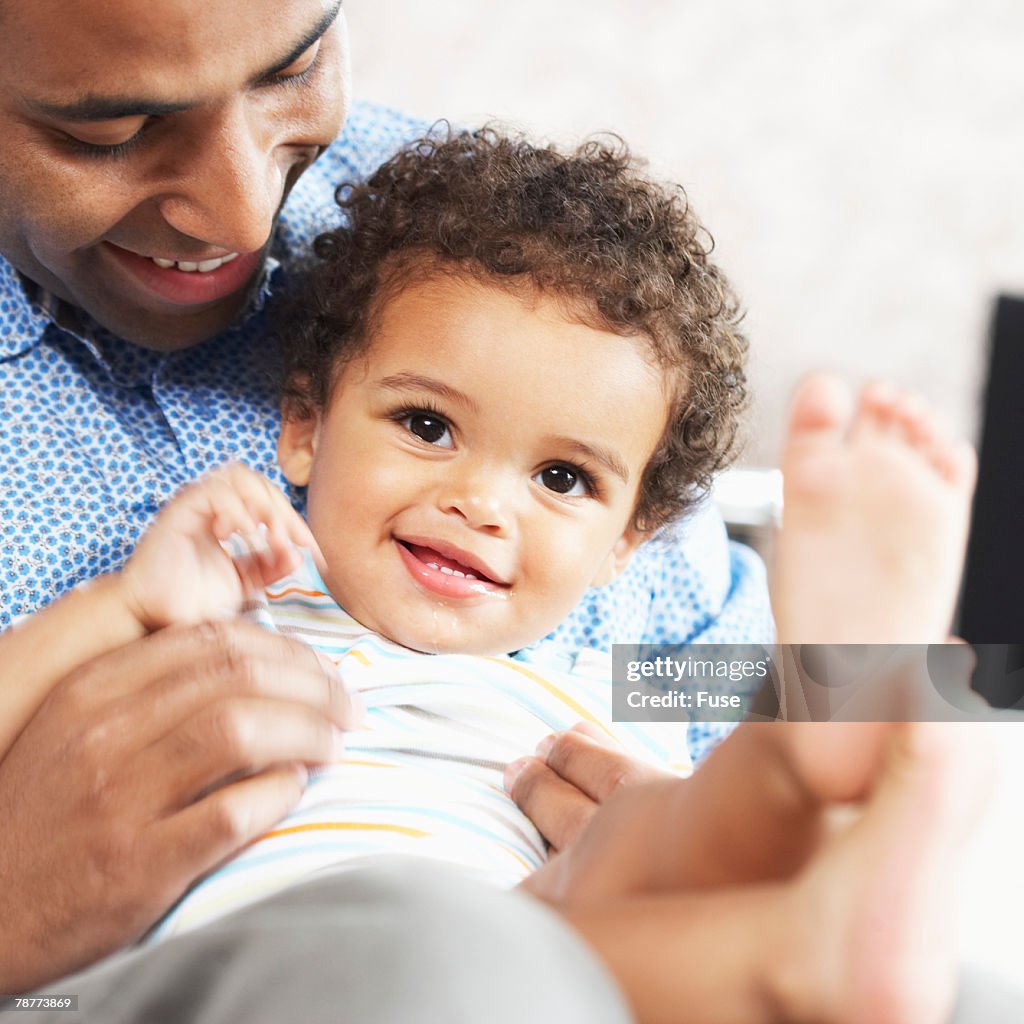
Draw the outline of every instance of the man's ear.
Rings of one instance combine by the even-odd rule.
[[[609,584],[621,574],[628,565],[634,553],[649,535],[648,532],[638,529],[631,523],[615,543],[613,547],[599,568],[590,586],[603,586]]]
[[[282,409],[282,424],[277,447],[278,462],[287,480],[295,486],[306,486],[309,482],[313,460],[319,436],[321,419],[319,411],[309,406],[302,408],[297,402],[285,400]]]

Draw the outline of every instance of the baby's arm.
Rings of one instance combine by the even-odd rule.
[[[0,684],[0,758],[4,754],[52,688],[76,667],[163,627],[201,622],[237,612],[248,592],[265,586],[294,569],[299,558],[296,545],[317,549],[308,529],[280,491],[260,475],[238,464],[224,467],[182,490],[164,509],[139,543],[124,570],[89,582],[0,635],[0,662],[10,674]],[[249,553],[234,560],[219,543],[234,533],[246,538]]]

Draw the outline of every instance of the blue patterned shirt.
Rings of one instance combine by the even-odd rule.
[[[79,582],[121,567],[154,513],[178,488],[224,460],[239,459],[285,486],[274,455],[279,421],[275,383],[265,367],[269,315],[275,299],[285,291],[288,276],[309,254],[311,239],[339,216],[332,194],[340,181],[362,179],[406,141],[423,133],[423,124],[386,108],[357,103],[340,138],[297,183],[285,205],[272,248],[273,258],[261,301],[232,330],[194,347],[169,354],[142,349],[88,323],[69,330],[59,308],[25,281],[2,256],[0,266],[0,630]],[[616,584],[588,592],[574,614],[543,643],[567,652],[582,647],[608,648],[613,641],[771,642],[771,625],[763,568],[751,551],[728,543],[719,516],[709,508],[689,525],[681,542],[645,545]],[[701,727],[710,743],[715,726]],[[303,495],[291,494],[301,510]]]

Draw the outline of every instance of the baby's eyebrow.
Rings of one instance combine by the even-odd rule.
[[[596,462],[625,483],[629,482],[629,469],[624,459],[615,451],[604,446],[589,444],[578,439],[569,437],[556,437],[549,439],[552,446],[561,450],[568,449],[572,450],[582,457]]]
[[[397,392],[425,391],[475,412],[479,412],[479,406],[472,397],[440,380],[420,374],[404,372],[383,377],[375,386],[381,390]]]

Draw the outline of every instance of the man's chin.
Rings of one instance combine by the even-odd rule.
[[[224,332],[239,320],[247,295],[242,294],[219,302],[208,308],[191,312],[172,313],[136,312],[129,315],[98,312],[91,314],[97,322],[117,336],[138,346],[155,351],[172,352],[194,347]]]

